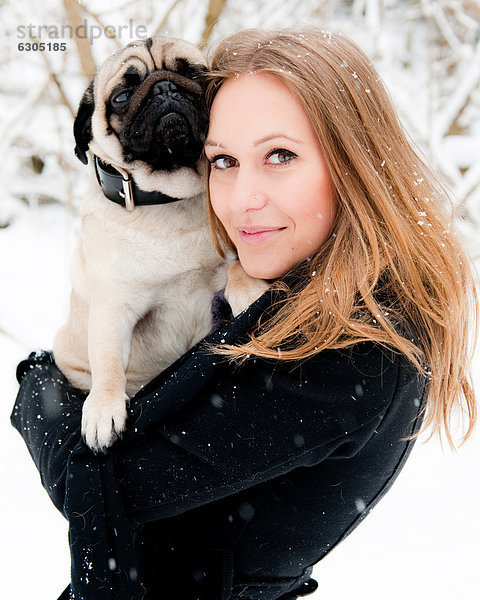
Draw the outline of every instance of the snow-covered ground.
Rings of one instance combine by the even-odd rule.
[[[14,376],[16,364],[33,349],[51,347],[53,335],[66,313],[69,286],[67,271],[78,221],[63,206],[48,206],[29,210],[0,233],[0,279],[2,286],[0,297],[1,332],[0,337],[0,378],[3,395],[0,423],[1,461],[0,529],[2,536],[0,547],[0,598],[20,600],[54,600],[69,580],[69,557],[66,522],[53,506],[41,486],[37,472],[20,437],[7,421],[18,389]],[[397,600],[477,600],[480,596],[480,571],[477,566],[480,543],[480,522],[478,518],[480,437],[478,433],[455,454],[442,449],[436,440],[425,443],[419,442],[393,488],[355,532],[314,569],[320,587],[312,599]]]

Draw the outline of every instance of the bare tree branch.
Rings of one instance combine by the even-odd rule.
[[[84,10],[86,14],[92,17],[99,25],[102,29],[104,31],[105,31],[107,27],[103,22],[98,13],[94,13],[89,9],[86,6],[82,5]],[[116,36],[114,37],[109,37],[109,39],[112,39],[118,48],[121,48],[122,46]]]
[[[88,37],[82,38],[76,35],[74,35],[83,74],[89,79],[94,75],[97,69],[95,61],[93,57],[91,46]],[[66,12],[67,20],[75,33],[78,27],[83,25],[81,17],[80,7],[77,0],[63,0],[64,7]]]
[[[43,51],[40,53],[45,63],[49,76],[51,80],[54,84],[60,96],[62,102],[68,109],[74,119],[76,112],[69,101],[62,87],[62,85],[52,68],[46,53]]]
[[[102,9],[102,16],[106,14],[114,12],[118,13],[123,11],[130,6],[138,3],[138,0],[127,0],[123,4],[119,5],[115,3],[108,8]],[[91,14],[93,15],[90,10],[86,9],[88,8],[82,3],[83,8]]]
[[[1,154],[3,153],[3,149],[8,147],[14,140],[17,130],[21,128],[22,122],[30,113],[32,108],[36,106],[47,88],[49,83],[49,79],[45,78],[44,82],[40,85],[33,87],[30,93],[20,105],[17,111],[11,115],[0,130],[0,144]],[[0,170],[2,168],[0,163]]]
[[[175,0],[167,11],[164,16],[160,22],[157,26],[152,34],[152,36],[158,35],[158,34],[165,26],[167,22],[170,15],[176,7],[181,1],[182,0]]]
[[[212,33],[213,29],[221,14],[226,4],[226,0],[210,0],[208,12],[205,21],[205,27],[202,36],[202,40],[199,46],[202,51],[205,48]]]
[[[476,89],[480,81],[480,40],[471,57],[471,63],[465,66],[464,71],[458,78],[456,89],[450,100],[437,121],[436,125],[437,133],[443,137],[449,134],[450,130],[470,101],[472,92]]]

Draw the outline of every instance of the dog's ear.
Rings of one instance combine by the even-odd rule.
[[[93,137],[91,123],[94,110],[94,79],[92,79],[83,96],[78,109],[73,128],[74,136],[76,144],[75,149],[75,154],[80,161],[86,165],[89,161],[86,153],[89,149],[89,145]]]
[[[203,86],[205,79],[205,75],[208,70],[206,66],[201,64],[192,62],[185,58],[179,57],[176,60],[176,66],[175,70],[180,74],[191,79],[196,82]]]

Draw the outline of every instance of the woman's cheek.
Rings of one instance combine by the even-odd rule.
[[[214,181],[212,181],[212,175],[209,181],[209,190],[210,202],[213,210],[216,216],[222,221],[222,212],[221,210],[222,206],[219,200],[219,193],[216,185]]]

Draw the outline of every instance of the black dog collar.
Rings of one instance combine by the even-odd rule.
[[[136,206],[140,206],[164,204],[175,202],[181,200],[178,198],[174,198],[157,191],[147,192],[139,188],[131,176],[125,171],[121,171],[112,165],[104,163],[98,156],[94,155],[93,159],[97,180],[105,196],[110,200],[125,207],[127,210],[132,211]]]

